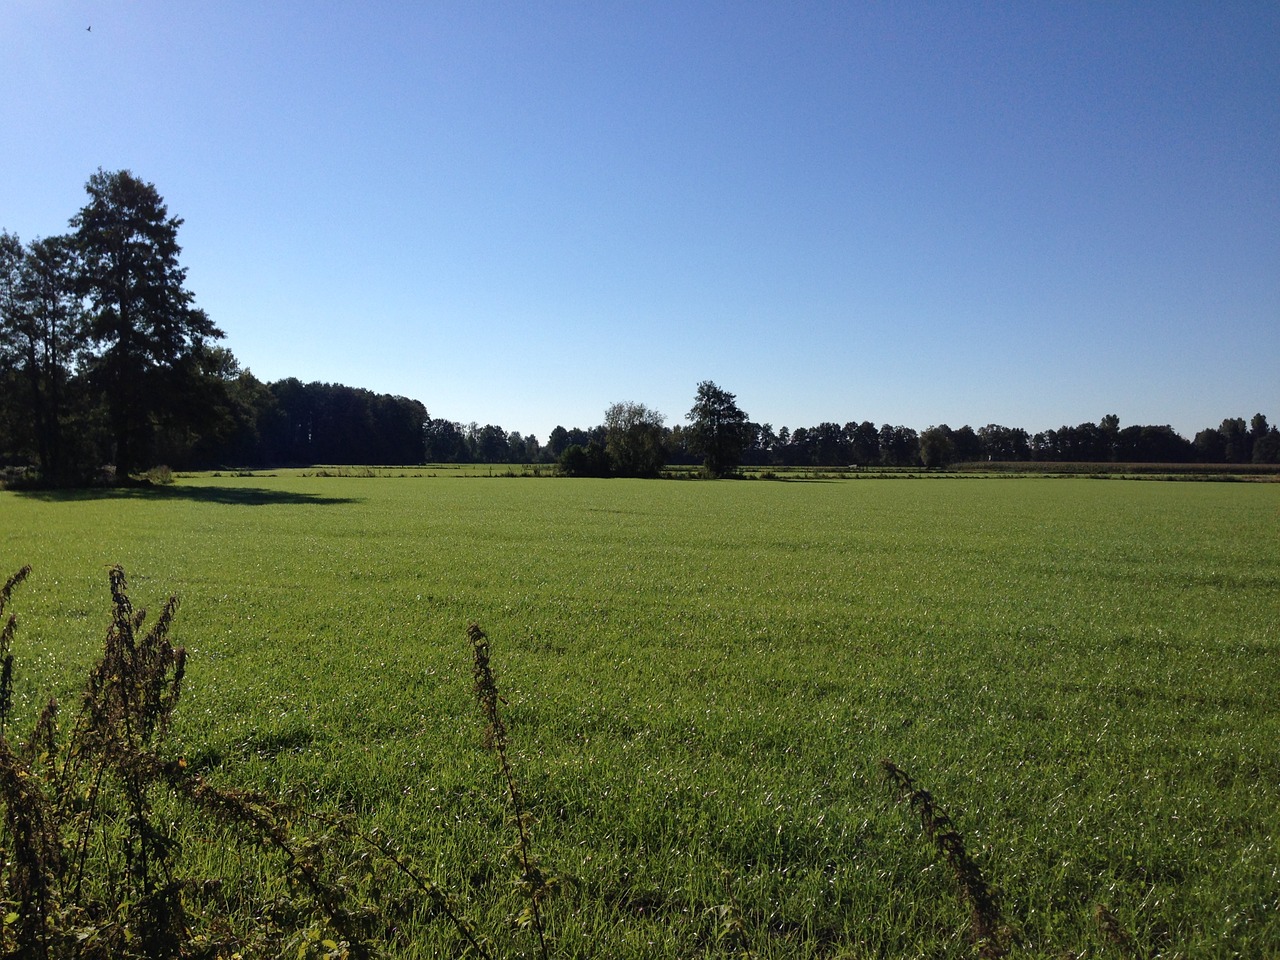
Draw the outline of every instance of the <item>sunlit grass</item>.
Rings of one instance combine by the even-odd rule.
[[[1106,947],[1095,907],[1104,903],[1145,952],[1174,956],[1264,955],[1280,945],[1275,865],[1280,859],[1280,672],[1276,668],[1280,606],[1280,489],[1274,485],[1055,480],[903,480],[721,483],[291,476],[181,478],[172,488],[61,497],[0,494],[0,562],[35,569],[18,597],[19,710],[30,716],[47,690],[74,691],[102,641],[108,565],[124,565],[138,605],[182,597],[175,635],[192,653],[175,736],[192,763],[227,781],[311,794],[315,802],[388,828],[466,899],[477,922],[512,938],[501,919],[512,910],[503,803],[470,689],[466,625],[476,620],[490,637],[519,773],[536,816],[540,859],[571,881],[550,905],[559,956],[687,956],[730,948],[716,937],[715,907],[737,901],[756,956],[969,955],[964,909],[947,872],[879,776],[878,760],[889,756],[946,804],[1001,900],[1023,950],[1035,956]],[[423,957],[449,932],[424,925],[414,936]]]

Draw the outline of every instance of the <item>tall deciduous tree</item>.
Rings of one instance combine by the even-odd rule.
[[[88,302],[87,335],[98,350],[90,369],[106,401],[118,477],[124,478],[143,463],[153,415],[165,407],[165,374],[194,350],[223,335],[204,312],[194,306],[194,295],[185,287],[186,269],[180,266],[177,232],[183,220],[171,216],[154,185],[140,180],[128,171],[107,172],[100,169],[85,185],[90,200],[71,221],[82,262],[80,290]]]
[[[663,415],[641,403],[625,401],[612,404],[606,409],[604,423],[607,431],[605,446],[613,471],[622,476],[656,477],[666,462],[663,424],[665,419]]]
[[[704,457],[704,468],[711,477],[720,476],[736,467],[741,461],[743,451],[748,441],[747,414],[737,406],[735,396],[709,380],[698,383],[694,405],[685,416],[690,422],[690,449]]]

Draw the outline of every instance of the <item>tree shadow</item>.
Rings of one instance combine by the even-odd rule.
[[[104,500],[186,501],[244,506],[287,505],[304,505],[327,506],[359,503],[361,498],[320,496],[315,494],[275,490],[257,487],[244,487],[176,485],[139,485],[123,487],[106,487],[12,491],[19,496],[50,502],[74,502]]]

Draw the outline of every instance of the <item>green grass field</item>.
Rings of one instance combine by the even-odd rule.
[[[173,748],[214,780],[301,796],[395,835],[506,955],[535,955],[535,944],[506,920],[520,908],[502,852],[512,843],[493,755],[483,750],[465,628],[476,620],[490,636],[518,774],[536,818],[534,846],[544,866],[566,880],[548,906],[555,957],[970,957],[967,908],[916,818],[883,781],[878,761],[890,757],[947,809],[1000,903],[1015,956],[1261,957],[1280,954],[1280,492],[1275,483],[1179,483],[1076,479],[901,479],[794,482],[692,482],[285,475],[180,479],[172,488],[51,495],[0,493],[0,573],[31,563],[33,576],[15,595],[19,726],[31,720],[49,692],[73,698],[107,627],[107,565],[124,565],[135,604],[157,607],[172,592],[183,600],[173,636],[191,652]],[[447,956],[458,935],[423,912],[387,951],[395,956]],[[252,855],[227,844],[191,844],[186,854],[196,872],[252,873]]]

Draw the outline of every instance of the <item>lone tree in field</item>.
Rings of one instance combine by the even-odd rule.
[[[117,476],[123,480],[142,463],[153,417],[166,410],[170,396],[181,389],[182,372],[191,356],[204,350],[206,341],[224,336],[204,312],[194,306],[194,295],[185,288],[186,270],[178,264],[177,231],[183,220],[170,216],[154,185],[140,180],[128,171],[108,172],[98,170],[85,185],[90,200],[70,222],[81,259],[80,291],[88,305],[86,334],[98,351],[89,363],[89,372],[106,401]]]
[[[724,390],[711,381],[704,381],[698,384],[694,405],[685,417],[691,422],[689,449],[704,456],[704,469],[709,476],[718,477],[738,466],[749,438],[747,414],[737,406],[735,395]]]

